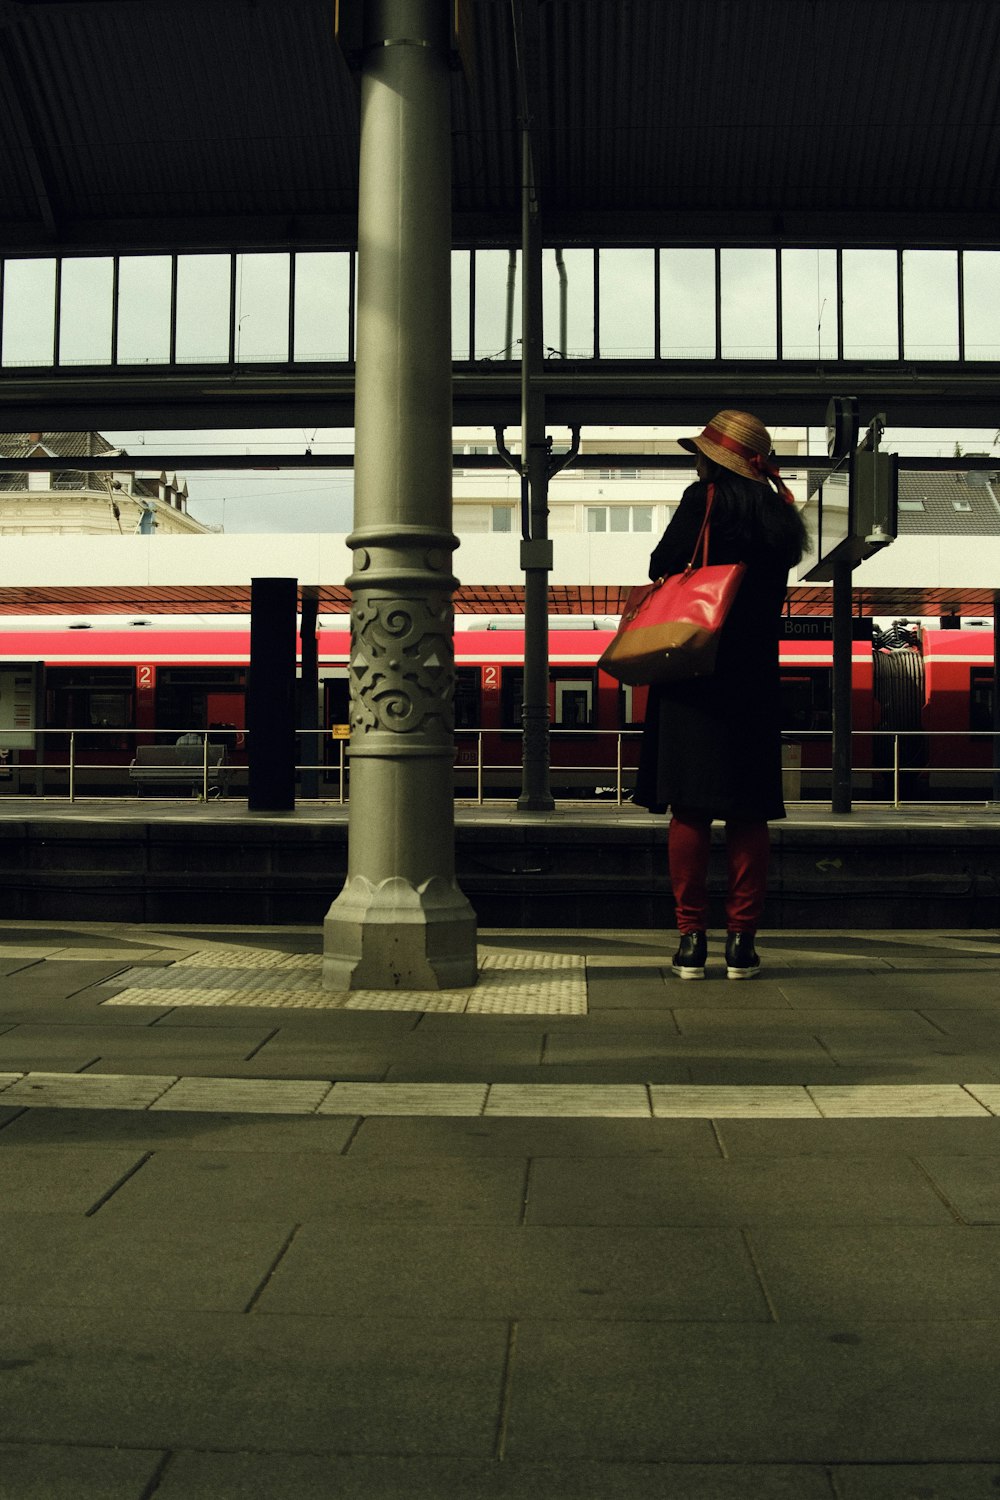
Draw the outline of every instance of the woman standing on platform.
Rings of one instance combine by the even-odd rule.
[[[672,810],[667,847],[680,941],[672,971],[683,979],[704,979],[707,950],[707,881],[712,820],[725,821],[728,872],[726,962],[729,979],[752,979],[761,967],[754,940],[764,905],[770,844],[768,821],[784,818],[780,743],[779,628],[789,568],[800,559],[807,538],[802,519],[771,458],[771,435],[757,418],[742,411],[723,411],[696,437],[681,440],[681,446],[696,454],[697,482],[688,487],[650,561],[651,579],[682,571],[691,559],[713,485],[708,562],[714,564],[745,563],[746,571],[722,633],[713,676],[650,688],[634,801],[655,811]]]

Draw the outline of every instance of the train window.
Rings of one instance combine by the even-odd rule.
[[[795,673],[783,673],[781,677],[781,728],[785,731],[813,731],[830,729],[832,721],[832,704],[831,700],[832,678],[830,668],[821,668]]]
[[[481,669],[477,667],[457,667],[456,672],[454,695],[454,724],[456,729],[478,729],[481,725]]]
[[[157,671],[156,692],[156,726],[170,734],[182,731],[205,729],[213,723],[227,723],[242,729],[245,723],[245,698],[246,668],[211,667],[161,668]]]
[[[524,672],[523,667],[510,667],[504,666],[501,673],[501,727],[511,729],[520,729],[522,725],[522,711]]]
[[[644,723],[644,705],[637,701],[637,695],[635,689],[628,685],[621,685],[618,692],[619,712],[619,728],[642,728]],[[640,690],[640,699],[644,690]]]
[[[969,729],[976,731],[993,731],[994,674],[992,668],[971,668]]]
[[[134,672],[132,668],[90,668],[49,668],[46,675],[47,726],[54,729],[88,730],[131,729],[135,724]],[[80,748],[109,748],[108,736],[103,735],[83,736],[78,741]]]
[[[553,727],[570,730],[592,729],[594,716],[594,671],[582,672],[553,674],[554,704]]]

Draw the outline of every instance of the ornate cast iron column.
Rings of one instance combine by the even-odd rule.
[[[440,988],[467,985],[476,980],[476,918],[454,877],[452,549],[452,457],[450,297],[451,212],[450,193],[449,0],[366,0],[362,81],[359,209],[355,528],[349,539],[355,558],[352,576],[352,727],[348,878],[324,925],[324,983],[331,988]]]

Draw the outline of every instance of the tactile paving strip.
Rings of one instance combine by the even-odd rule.
[[[32,1073],[0,1073],[0,1105],[48,1107],[307,1115],[564,1118],[787,1118],[939,1118],[955,1115],[995,1118],[1000,1111],[1000,1085],[926,1085],[761,1087],[610,1084],[375,1083],[217,1077]]]
[[[328,991],[321,986],[321,955],[289,955],[271,950],[220,946],[198,950],[164,969],[132,968],[109,983],[125,987],[102,1003],[107,1005],[289,1008],[416,1011],[432,1013],[582,1015],[587,1013],[585,959],[580,955],[480,949],[480,978],[476,987],[441,991],[393,990]]]

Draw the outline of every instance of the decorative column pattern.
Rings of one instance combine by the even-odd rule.
[[[449,0],[366,0],[362,85],[359,211],[355,528],[348,540],[352,548],[351,779],[348,882],[328,913],[324,928],[324,983],[330,988],[441,988],[470,985],[476,978],[476,917],[454,879],[452,552],[458,543],[451,529],[451,438]]]

